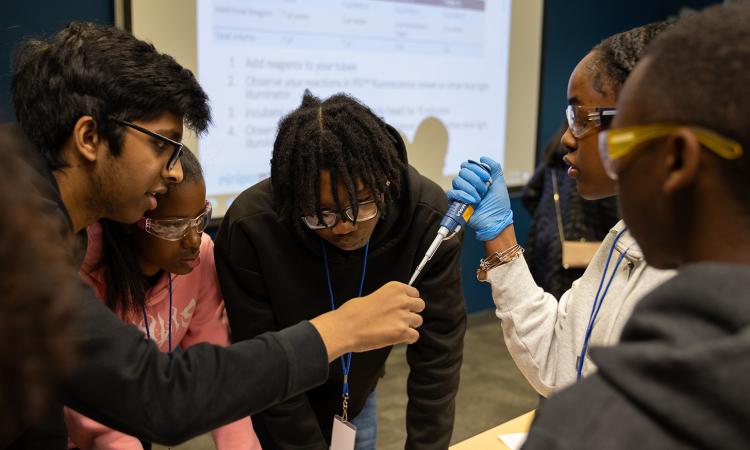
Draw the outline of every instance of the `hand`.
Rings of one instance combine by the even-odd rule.
[[[399,282],[390,282],[368,296],[351,299],[335,310],[317,317],[310,321],[320,334],[326,346],[330,362],[346,352],[363,352],[401,343],[413,343],[418,340],[419,334],[416,329],[422,325],[423,321],[419,313],[425,309],[425,302],[419,297],[419,293],[415,288]]]
[[[491,172],[475,163],[467,162],[462,163],[460,172],[453,180],[453,189],[447,193],[449,199],[473,205],[476,209],[468,222],[469,226],[476,231],[477,240],[488,241],[496,237],[506,228],[513,223],[513,214],[511,209],[509,196],[501,165],[488,157],[484,156],[479,160],[490,167]],[[491,186],[485,186],[491,177],[492,181]]]

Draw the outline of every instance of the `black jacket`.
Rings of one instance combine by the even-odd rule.
[[[750,449],[750,308],[750,267],[701,262],[681,269],[677,276],[656,289],[638,304],[622,335],[622,343],[615,347],[592,349],[592,357],[599,369],[598,373],[546,401],[538,412],[525,449],[670,449],[699,448]]]
[[[215,245],[215,257],[234,340],[241,340],[331,311],[320,238],[308,229],[302,237],[291,224],[277,216],[272,201],[270,180],[265,180],[242,193],[233,203],[222,223]],[[407,410],[407,448],[439,449],[448,447],[453,427],[455,395],[458,387],[466,319],[465,305],[461,289],[460,257],[461,237],[444,242],[415,285],[426,303],[420,340],[406,350],[411,369],[407,387],[409,398]],[[435,235],[441,218],[447,208],[447,199],[442,189],[410,168],[404,179],[398,203],[391,203],[376,227],[370,241],[363,295],[367,295],[389,281],[407,282]],[[327,383],[253,417],[254,425],[265,449],[327,449],[334,414],[341,414],[342,372],[340,361],[331,364]],[[349,416],[355,417],[382,375],[390,348],[353,355],[351,362]],[[345,252],[326,245],[336,305],[357,296],[363,261],[363,251]]]
[[[263,409],[324,382],[328,374],[327,351],[317,331],[306,321],[279,332],[269,333],[225,349],[207,344],[197,345],[181,353],[164,354],[134,326],[125,324],[98,300],[90,289],[85,288],[76,306],[75,317],[75,332],[66,344],[79,349],[77,370],[62,385],[59,396],[64,404],[108,426],[147,440],[168,444],[175,444]],[[45,423],[19,433],[12,442],[0,442],[0,448],[27,449],[66,449],[67,437],[62,419],[62,407],[58,405],[51,410]],[[60,197],[55,179],[44,163],[33,161],[32,166],[47,208],[65,224],[65,232],[71,233],[71,221]],[[1,133],[16,133],[5,125],[0,128]],[[40,211],[41,221],[50,219]],[[35,151],[27,149],[26,154],[35,155]],[[36,195],[19,191],[18,195]]]

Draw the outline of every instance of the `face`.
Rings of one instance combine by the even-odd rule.
[[[598,150],[597,129],[590,131],[580,138],[574,137],[570,129],[566,130],[560,142],[569,150],[564,160],[571,165],[567,173],[576,180],[579,193],[585,199],[592,200],[611,196],[615,194],[615,184],[606,174],[599,158]],[[601,107],[614,107],[616,99],[614,95],[607,91],[605,96],[593,88],[594,73],[590,67],[596,55],[592,52],[579,62],[570,77],[567,94],[569,105],[576,106]]]
[[[618,167],[617,195],[623,219],[642,250],[649,264],[658,268],[672,268],[678,265],[677,254],[685,225],[680,218],[685,208],[668,197],[663,188],[665,182],[669,175],[669,166],[666,153],[665,139],[643,143],[644,147],[625,157]],[[648,64],[648,60],[644,59],[631,74],[623,88],[618,103],[618,113],[611,128],[620,128],[645,124],[643,112],[647,107],[645,100],[638,97],[638,85]]]
[[[369,220],[360,221],[355,224],[347,220],[341,220],[333,227],[314,231],[322,238],[340,249],[350,251],[364,247],[372,235],[380,217],[380,211],[377,216]],[[334,199],[329,171],[323,170],[320,174],[320,204],[322,210],[333,210],[337,209]],[[374,199],[373,195],[358,179],[357,184],[357,198],[360,202]],[[345,185],[341,182],[335,187],[343,208],[351,205],[345,203],[348,196]]]
[[[200,255],[201,233],[192,227],[182,240],[178,241],[165,240],[152,235],[141,229],[135,227],[134,242],[142,271],[147,276],[155,274],[161,270],[176,274],[188,274],[200,263]],[[149,218],[162,220],[167,219],[191,219],[196,217],[204,211],[205,205],[205,184],[201,182],[189,182],[171,187],[168,193],[161,198],[156,208],[145,215]]]
[[[98,216],[126,223],[133,223],[142,218],[145,212],[157,208],[159,196],[167,192],[168,185],[182,182],[182,167],[178,161],[171,170],[167,170],[167,163],[174,147],[134,129],[123,126],[121,131],[123,135],[122,152],[114,157],[108,150],[102,151],[95,168],[92,181],[92,190],[94,194],[90,198],[94,204],[89,206],[100,212]],[[134,124],[179,142],[182,138],[183,128],[182,119],[171,113],[165,113],[155,119],[148,121],[133,121]]]

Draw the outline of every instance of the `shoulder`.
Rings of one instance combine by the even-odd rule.
[[[256,216],[263,215],[271,215],[275,217],[276,215],[273,205],[271,186],[270,179],[266,179],[247,189],[237,196],[225,214],[224,221],[230,224]]]
[[[415,207],[420,208],[425,208],[440,215],[444,214],[447,209],[448,205],[446,193],[438,184],[421,174],[413,167],[410,166],[408,173],[410,196]]]

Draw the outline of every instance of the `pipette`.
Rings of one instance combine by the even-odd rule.
[[[408,284],[411,286],[420,274],[426,265],[434,255],[444,240],[449,239],[457,234],[470,218],[474,211],[473,206],[455,200],[450,203],[448,210],[442,220],[436,236],[426,252],[423,258],[415,270]],[[491,173],[491,168],[486,164],[474,161],[469,162],[480,166]],[[489,179],[486,183],[488,187],[492,183],[492,179]]]

